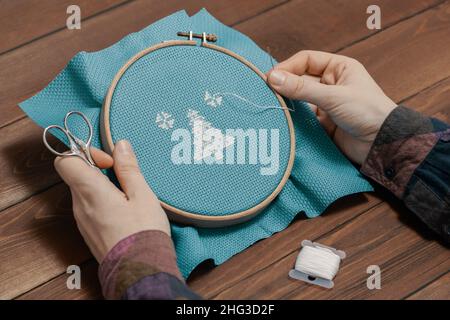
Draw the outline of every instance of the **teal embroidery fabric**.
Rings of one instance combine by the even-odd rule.
[[[339,151],[328,137],[306,104],[299,101],[291,101],[290,105],[296,109],[291,114],[295,126],[296,140],[296,152],[293,170],[284,188],[277,198],[257,217],[245,223],[230,227],[215,229],[205,229],[172,224],[172,234],[177,253],[178,263],[183,276],[187,277],[196,266],[203,261],[211,259],[218,265],[258,241],[286,228],[298,213],[303,212],[310,218],[318,216],[333,202],[339,198],[350,194],[372,190],[371,186],[344,156]],[[190,18],[185,11],[180,11],[154,23],[141,31],[127,36],[112,46],[100,51],[91,53],[81,52],[74,56],[64,70],[41,92],[19,105],[39,126],[45,127],[51,124],[60,124],[68,111],[75,110],[82,111],[92,122],[94,129],[93,145],[101,148],[99,125],[99,118],[104,98],[113,78],[123,64],[139,52],[161,41],[175,39],[176,32],[191,30],[219,34],[219,39],[216,44],[235,52],[250,61],[264,73],[272,67],[271,57],[246,36],[218,21],[205,10],[202,10]]]

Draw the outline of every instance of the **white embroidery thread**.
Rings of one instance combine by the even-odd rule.
[[[156,115],[156,119],[155,122],[159,128],[160,128],[164,130],[168,130],[173,128],[175,120],[171,117],[173,116],[166,112],[160,112]]]
[[[272,105],[260,105],[254,102],[253,102],[246,98],[234,93],[230,92],[220,92],[212,94],[208,91],[205,91],[204,98],[205,103],[209,106],[213,108],[217,108],[218,106],[222,105],[224,97],[226,96],[230,97],[235,98],[254,107],[262,109],[278,109],[283,110],[285,109],[291,111],[295,111],[295,110],[287,107],[283,107]]]

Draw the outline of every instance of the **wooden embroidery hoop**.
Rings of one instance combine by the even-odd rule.
[[[271,194],[257,205],[243,211],[224,216],[210,216],[189,212],[182,210],[162,201],[160,203],[167,213],[170,220],[178,223],[200,227],[209,228],[214,228],[228,226],[248,221],[259,213],[273,201],[275,197],[279,194],[286,183],[290,175],[293,166],[295,154],[295,138],[294,129],[291,117],[285,102],[281,96],[271,89],[278,100],[285,114],[289,129],[290,139],[290,153],[288,163],[285,171],[279,184]],[[233,52],[222,47],[208,43],[208,41],[215,42],[218,38],[213,34],[195,34],[192,31],[188,32],[177,32],[178,36],[188,37],[188,40],[171,40],[160,43],[150,47],[140,52],[125,63],[115,76],[105,97],[101,117],[101,124],[100,129],[103,148],[111,155],[114,148],[114,144],[110,128],[110,108],[113,95],[119,81],[130,66],[135,62],[144,56],[160,49],[176,46],[195,46],[197,45],[224,53],[238,60],[253,71],[267,83],[267,77],[249,61]],[[202,39],[200,44],[192,38],[198,38]]]

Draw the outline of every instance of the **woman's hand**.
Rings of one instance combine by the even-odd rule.
[[[167,217],[154,193],[152,192],[141,173],[135,156],[130,145],[127,141],[119,141],[114,148],[113,158],[100,150],[91,148],[92,157],[100,168],[108,168],[113,166],[116,175],[123,191],[119,190],[98,168],[88,166],[83,160],[76,157],[59,157],[55,159],[55,167],[62,178],[70,188],[72,197],[74,215],[79,229],[88,246],[98,262],[101,262],[112,247],[125,237],[144,230],[160,230],[170,235],[170,227]]]
[[[271,86],[281,94],[289,98],[307,101],[312,104],[313,111],[317,114],[319,120],[341,150],[352,160],[359,164],[363,163],[367,156],[373,142],[384,121],[396,105],[392,100],[388,98],[372,78],[361,63],[351,58],[318,51],[302,51],[276,66],[268,73],[268,79]]]

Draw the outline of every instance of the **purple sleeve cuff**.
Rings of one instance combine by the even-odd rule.
[[[165,285],[168,286],[163,280],[169,277],[175,282],[179,282],[184,286],[184,281],[177,266],[175,250],[171,239],[166,233],[155,230],[150,230],[137,233],[119,241],[107,255],[99,267],[99,277],[102,288],[103,294],[106,299],[118,299],[127,296],[129,289],[135,299],[141,296],[149,298],[153,297],[157,298],[168,299],[173,298],[169,295],[167,295],[168,289],[161,290]],[[146,292],[136,292],[137,288],[146,289]],[[142,284],[143,279],[146,279],[147,285]],[[153,279],[150,277],[157,276]]]
[[[361,172],[385,187],[393,193],[399,198],[402,198],[408,184],[415,171],[424,160],[440,138],[441,132],[434,130],[433,124],[430,118],[425,117],[419,113],[405,107],[399,106],[392,111],[382,126],[366,159],[361,168]]]
[[[420,218],[428,227],[436,232],[446,241],[450,242],[450,125],[436,119],[427,117],[404,106],[400,106],[393,110],[383,124],[361,169],[362,173],[374,180],[389,190],[402,200],[406,207]]]

